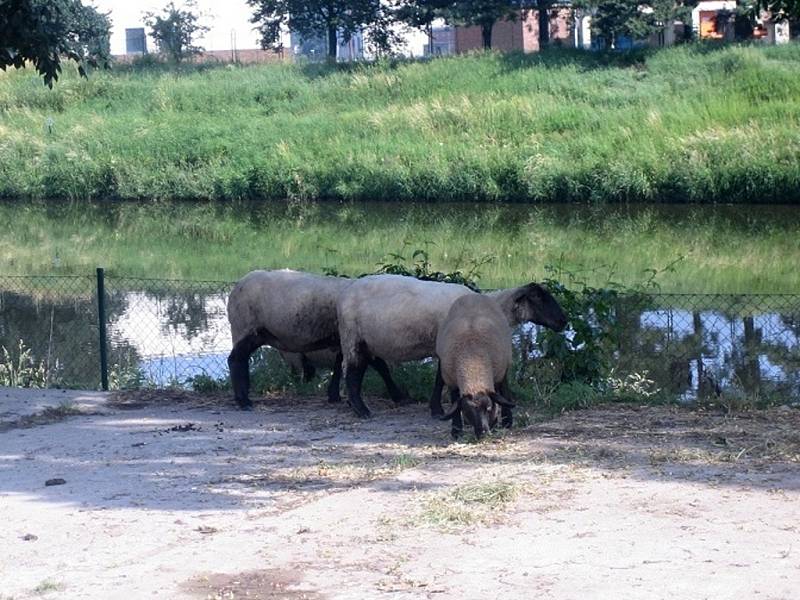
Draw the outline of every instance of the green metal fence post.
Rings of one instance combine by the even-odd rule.
[[[99,346],[101,379],[101,384],[102,390],[106,391],[109,389],[108,378],[107,338],[106,329],[105,295],[104,280],[104,269],[100,267],[96,268],[97,280],[98,317],[99,325]]]

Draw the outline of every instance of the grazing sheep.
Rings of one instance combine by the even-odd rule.
[[[531,322],[548,328],[558,332],[564,330],[568,323],[567,318],[561,307],[552,295],[541,285],[532,282],[522,286],[493,291],[485,294],[498,303],[510,326],[514,327],[522,323]],[[438,371],[430,403],[431,415],[435,417],[442,415],[441,397],[443,386],[441,375]],[[513,418],[509,407],[502,405],[503,426],[509,428],[513,425]],[[507,400],[511,400],[510,391],[507,387],[501,391]]]
[[[228,317],[230,321],[233,347],[228,360],[235,400],[243,410],[253,408],[249,395],[249,357],[261,345],[270,345],[283,352],[304,353],[330,349],[339,353],[339,339],[336,306],[336,297],[353,282],[349,279],[321,276],[289,270],[259,271],[249,273],[236,283],[228,299]],[[393,400],[399,403],[406,395],[392,382],[387,365],[381,359],[369,361],[384,380]],[[335,397],[329,395],[329,401],[338,400],[338,384]]]
[[[350,404],[359,417],[366,418],[371,414],[361,397],[361,387],[365,370],[370,359],[378,357],[390,362],[402,362],[421,359],[434,355],[437,326],[446,316],[451,305],[460,295],[476,293],[461,285],[424,281],[400,275],[373,275],[356,280],[339,295],[337,305],[341,346],[344,358],[345,380]]]
[[[351,406],[360,417],[370,417],[370,411],[361,398],[361,385],[367,364],[377,356],[392,363],[423,359],[434,355],[437,330],[446,317],[454,301],[463,295],[477,295],[477,293],[462,285],[419,280],[401,275],[375,275],[359,279],[343,290],[337,299],[337,314],[348,396]],[[496,301],[510,325],[531,321],[561,331],[566,325],[566,317],[555,299],[541,286],[532,283],[521,287],[497,292],[486,296]],[[437,381],[431,401],[431,412],[435,415],[443,414],[441,403],[442,381],[437,373]]]
[[[462,434],[462,414],[472,426],[478,440],[496,425],[501,407],[509,410],[515,405],[496,391],[507,389],[507,374],[512,361],[512,332],[506,317],[495,300],[487,296],[469,294],[458,298],[451,307],[446,318],[439,326],[436,341],[436,352],[439,362],[442,379],[450,391],[452,404],[450,410],[440,418],[452,421],[452,435],[455,439]]]

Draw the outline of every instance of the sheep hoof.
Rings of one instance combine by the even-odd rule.
[[[247,399],[245,400],[237,400],[237,402],[239,409],[245,411],[249,411],[253,410],[253,403],[251,400]]]
[[[340,395],[334,395],[328,397],[328,403],[340,403],[342,399]]]
[[[436,406],[438,407],[431,407],[431,417],[435,419],[439,419],[445,415],[444,411],[442,407],[440,406]]]
[[[361,419],[368,419],[372,417],[371,413],[369,409],[365,407],[363,407],[363,409],[353,407],[353,409],[358,417]]]

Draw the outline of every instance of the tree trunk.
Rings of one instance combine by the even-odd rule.
[[[538,10],[538,19],[539,33],[538,37],[539,47],[540,50],[547,46],[550,40],[550,23],[549,6],[545,5]]]
[[[335,26],[329,26],[327,31],[328,47],[328,60],[335,62],[337,57],[337,31]]]
[[[744,337],[742,365],[739,375],[742,384],[746,392],[750,394],[758,394],[760,390],[761,378],[760,365],[758,353],[758,347],[761,340],[759,334],[755,328],[753,315],[743,318],[744,324]]]
[[[483,44],[483,49],[491,49],[492,34],[492,30],[494,23],[485,23],[481,25],[481,29]]]

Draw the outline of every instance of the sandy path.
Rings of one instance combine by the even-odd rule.
[[[421,405],[395,409],[374,399],[375,419],[357,422],[344,407],[330,407],[315,399],[264,401],[250,414],[210,401],[176,403],[155,394],[125,408],[105,406],[95,394],[87,405],[96,414],[73,416],[49,424],[14,422],[10,409],[0,437],[0,599],[45,598],[310,598],[631,598],[796,599],[800,593],[800,409],[783,409],[731,418],[670,408],[614,407],[568,414],[480,444],[450,443],[444,424],[430,421]],[[64,485],[45,486],[46,479],[64,478]]]

